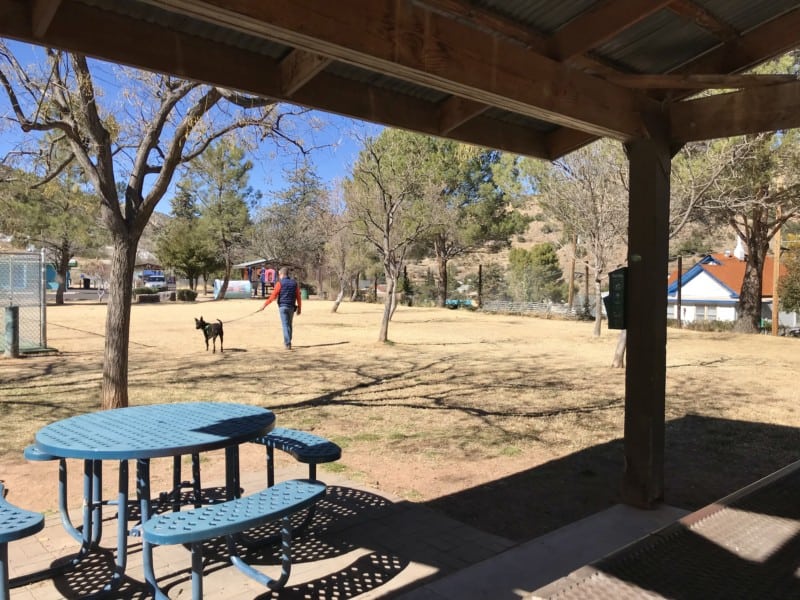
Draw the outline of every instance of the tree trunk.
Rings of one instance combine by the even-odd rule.
[[[358,300],[359,296],[359,292],[360,272],[356,272],[355,277],[353,283],[353,289],[351,297],[351,301],[354,302]]]
[[[101,406],[104,410],[128,406],[128,359],[133,277],[138,238],[124,237],[118,234],[112,234],[114,238],[107,308]]]
[[[386,297],[378,342],[386,342],[388,339],[388,327],[392,311],[392,299],[394,295],[396,287],[396,278],[395,278],[387,273],[386,278]]]
[[[336,313],[344,295],[344,288],[340,288],[340,290],[333,304],[331,311],[332,313]]]
[[[390,302],[391,306],[390,315],[390,320],[392,319],[396,310],[398,303],[398,294],[395,290],[395,292],[392,293]],[[396,286],[395,289],[396,290]]]
[[[769,240],[755,239],[760,228],[753,226],[751,239],[747,240],[748,251],[743,281],[737,309],[737,317],[733,330],[742,333],[756,333],[760,331],[762,304],[763,269],[768,247]]]
[[[595,283],[595,319],[593,331],[593,336],[598,338],[601,334],[601,328],[603,313],[603,305],[601,288],[599,279],[596,278]]]
[[[58,264],[56,265],[58,286],[56,294],[56,305],[64,305],[64,293],[66,288],[67,274],[69,267],[70,254],[68,245],[67,247],[62,246],[61,251],[58,256]]]
[[[624,368],[624,361],[626,346],[627,331],[623,329],[620,332],[612,363],[612,368]]]
[[[339,291],[337,296],[333,304],[331,311],[332,313],[336,313],[345,293],[345,288],[346,282],[345,277],[341,276],[343,277],[339,277]]]
[[[446,302],[448,292],[447,269],[447,258],[443,256],[437,256],[438,276],[436,306],[439,307],[444,307]]]
[[[762,302],[762,280],[763,260],[748,256],[738,307],[738,315],[733,330],[742,333],[758,333],[760,326]]]

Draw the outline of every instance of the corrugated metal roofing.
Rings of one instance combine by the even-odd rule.
[[[798,3],[792,0],[703,0],[697,3],[705,8],[712,14],[731,26],[740,33],[744,33],[770,20],[776,16],[797,8]]]
[[[596,48],[592,53],[616,64],[622,65],[634,73],[666,73],[693,58],[717,46],[721,42],[707,31],[667,10],[662,10],[623,31],[608,42]]]
[[[505,16],[518,23],[528,26],[541,33],[552,34],[577,16],[597,3],[596,0],[563,0],[557,3],[545,0],[475,0],[472,4],[498,14]]]

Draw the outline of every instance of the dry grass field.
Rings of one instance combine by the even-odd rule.
[[[348,478],[434,508],[489,531],[518,540],[528,539],[617,503],[622,466],[624,372],[610,368],[617,332],[604,330],[600,338],[591,337],[592,324],[454,310],[399,308],[389,329],[391,344],[376,343],[382,306],[347,302],[333,315],[330,301],[309,300],[295,323],[295,351],[283,350],[276,307],[254,315],[260,300],[133,305],[129,379],[131,404],[212,400],[259,404],[274,409],[280,425],[310,430],[333,439],[343,447],[343,459],[332,466]],[[797,459],[800,452],[800,341],[795,339],[669,330],[667,380],[666,502],[692,510]],[[78,303],[48,307],[48,341],[58,354],[0,360],[0,474],[13,501],[42,510],[56,509],[56,465],[26,463],[20,455],[39,427],[58,419],[98,408],[104,335],[105,305]],[[225,353],[208,353],[193,317],[225,322]],[[243,469],[263,469],[263,449],[255,446],[243,450]],[[216,473],[221,478],[221,455],[204,457],[206,482]]]

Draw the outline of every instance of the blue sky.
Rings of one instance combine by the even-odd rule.
[[[298,133],[306,147],[314,148],[310,156],[319,177],[328,184],[347,175],[359,151],[359,145],[354,135],[375,134],[380,131],[379,127],[368,123],[313,110],[311,116],[318,125],[313,128],[302,128]],[[252,158],[254,163],[250,184],[264,194],[264,202],[269,202],[271,194],[286,187],[285,174],[296,167],[299,155],[289,152],[277,152],[272,144],[264,144]],[[115,95],[119,89],[116,72],[111,64],[92,60],[90,66],[97,84],[108,95]],[[43,47],[6,40],[6,42],[22,64],[41,63],[45,62],[45,52]],[[0,131],[0,158],[24,135],[16,126],[10,128],[6,122]],[[0,93],[0,116],[8,114],[10,109],[6,95]],[[156,209],[162,212],[169,211],[169,192]]]

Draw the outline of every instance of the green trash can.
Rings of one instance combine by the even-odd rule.
[[[307,288],[301,288],[301,299],[303,300],[307,300],[309,296]]]

